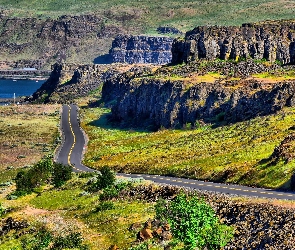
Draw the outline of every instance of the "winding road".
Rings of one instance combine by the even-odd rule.
[[[237,185],[207,182],[190,179],[172,177],[143,174],[127,174],[119,173],[116,175],[124,177],[141,178],[155,182],[155,183],[173,185],[182,187],[217,192],[241,196],[249,196],[263,198],[265,198],[295,200],[295,192],[285,192],[269,189],[255,188]],[[77,118],[78,109],[76,105],[70,104],[72,105],[63,105],[63,108],[61,118],[61,128],[63,132],[63,143],[57,157],[57,162],[67,165],[71,165],[73,167],[73,171],[78,172],[88,171],[86,172],[95,171],[81,164],[82,155],[85,145],[85,140],[84,135],[80,127],[78,117]]]

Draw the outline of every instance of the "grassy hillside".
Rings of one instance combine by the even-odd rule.
[[[247,22],[253,22],[272,19],[289,19],[294,17],[294,10],[295,5],[294,1],[272,0],[245,0],[241,1],[227,0],[223,1],[219,0],[206,0],[208,1],[198,0],[194,1],[188,0],[165,0],[161,1],[155,0],[143,0],[139,1],[135,0],[129,0],[125,1],[119,0],[82,0],[78,1],[74,0],[63,0],[65,1],[54,0],[49,1],[43,0],[39,1],[23,0],[0,0],[0,7],[5,10],[9,10],[11,16],[38,16],[36,17],[57,16],[67,14],[95,13],[104,17],[107,24],[111,23],[115,24],[119,23],[138,31],[152,33],[160,25],[165,25],[174,26],[184,31],[186,31],[198,25],[237,25]]]
[[[193,130],[186,128],[179,130],[163,130],[156,132],[125,130],[110,126],[107,121],[107,115],[110,111],[104,108],[83,109],[83,121],[82,125],[90,139],[84,163],[91,167],[98,168],[107,165],[119,171],[138,173],[147,173],[180,176],[222,182],[229,182],[242,184],[275,188],[288,185],[288,181],[295,169],[295,161],[285,163],[281,161],[274,163],[269,159],[274,150],[287,135],[292,133],[290,127],[294,126],[295,108],[287,108],[275,115],[260,117],[247,121],[215,128],[205,125]]]

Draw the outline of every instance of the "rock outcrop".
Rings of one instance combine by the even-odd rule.
[[[213,68],[212,64],[208,65],[207,69],[199,69],[200,64],[196,65],[189,65],[172,69],[171,73],[168,67],[159,69],[156,73],[152,74],[140,75],[129,72],[110,79],[106,79],[102,92],[102,96],[105,102],[114,101],[115,104],[112,109],[112,118],[114,120],[129,124],[129,126],[149,126],[156,129],[162,126],[168,128],[173,127],[175,128],[190,124],[193,128],[201,119],[207,123],[223,122],[234,122],[246,120],[256,117],[274,113],[286,106],[295,106],[295,80],[289,80],[274,82],[268,82],[264,80],[247,77],[248,74],[254,74],[255,70],[260,71],[267,70],[265,66],[258,66],[253,62],[242,62],[238,64],[222,62],[218,69],[218,63],[215,68],[216,72],[221,72],[220,77],[210,82],[203,81],[197,82],[199,77],[200,79]],[[231,70],[234,77],[221,75],[223,71]],[[269,66],[275,68],[280,66]]]
[[[193,61],[197,59],[205,58],[210,60],[218,58],[227,60],[228,59],[239,60],[243,58],[265,59],[274,62],[276,59],[284,64],[295,63],[295,20],[288,20],[286,21],[269,21],[262,23],[244,24],[240,27],[224,27],[212,26],[214,27],[203,26],[197,27],[191,31],[187,32],[184,40],[182,39],[175,40],[172,47],[172,52],[173,56],[172,61],[174,63],[186,62]]]
[[[118,35],[113,42],[111,50],[109,52],[112,58],[112,62],[117,63],[127,63],[131,64],[138,63],[166,64],[171,62],[172,57],[172,53],[171,51],[173,39],[168,37],[158,37],[138,36],[122,35]]]

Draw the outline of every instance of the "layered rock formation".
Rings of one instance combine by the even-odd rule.
[[[218,58],[227,60],[228,59],[238,60],[242,58],[249,58],[260,59],[264,58],[272,62],[277,60],[285,64],[295,62],[295,20],[290,21],[279,21],[281,22],[270,21],[262,23],[252,24],[245,24],[240,27],[206,27],[208,26],[197,27],[193,30],[186,33],[185,39],[179,39],[174,42],[172,50],[173,56],[172,62],[176,63],[193,61],[197,59],[205,58],[210,60]]]
[[[117,63],[130,63],[128,64],[141,63],[166,64],[171,62],[172,56],[171,50],[173,39],[168,37],[158,37],[138,36],[122,35],[118,35],[113,42],[110,54],[112,58],[112,62]]]
[[[229,122],[234,122],[241,121],[253,118],[257,116],[266,115],[276,112],[286,106],[295,106],[295,80],[290,80],[273,82],[269,82],[256,78],[246,76],[257,71],[266,71],[272,68],[280,67],[277,65],[270,66],[256,65],[253,61],[236,64],[223,62],[219,67],[217,62],[215,67],[211,64],[205,69],[200,68],[201,63],[194,66],[190,65],[185,66],[174,69],[170,72],[168,67],[159,69],[156,73],[152,74],[147,73],[140,75],[129,72],[110,79],[106,79],[102,92],[102,96],[105,102],[115,100],[116,102],[112,109],[112,118],[117,121],[123,122],[133,126],[150,126],[156,129],[162,126],[167,128],[174,127],[181,127],[189,124],[193,127],[201,120],[210,123],[220,122],[224,121]],[[221,73],[218,79],[211,81],[202,81],[198,82],[198,78],[207,77],[211,76],[206,73],[213,68]],[[221,76],[226,70],[230,70],[231,76]]]

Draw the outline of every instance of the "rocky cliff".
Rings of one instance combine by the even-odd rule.
[[[157,129],[161,126],[168,128],[173,127],[181,127],[189,124],[193,127],[201,120],[207,123],[232,122],[241,121],[276,112],[286,106],[295,106],[295,77],[288,80],[260,78],[259,74],[255,77],[258,72],[288,69],[278,65],[270,65],[258,64],[253,61],[236,63],[228,62],[212,62],[203,67],[203,61],[197,63],[175,67],[164,67],[159,69],[154,73],[142,73],[141,75],[129,72],[110,79],[106,79],[102,92],[102,96],[105,102],[116,101],[112,109],[112,118],[117,121],[130,124],[134,126],[150,126]]]
[[[212,26],[214,27],[203,26],[197,27],[191,31],[187,32],[184,39],[179,39],[174,41],[172,49],[173,59],[172,58],[173,63],[187,62],[196,60],[197,59],[205,58],[210,60],[218,58],[227,60],[228,59],[239,60],[243,58],[265,59],[274,62],[276,59],[284,64],[293,63],[295,62],[295,20],[289,20],[287,21],[269,21],[262,23],[244,24],[240,27],[222,27]]]
[[[168,37],[158,37],[138,36],[122,35],[118,35],[112,43],[112,47],[110,51],[112,62],[117,63],[130,63],[128,64],[141,63],[166,64],[171,62],[172,56],[171,50],[172,46],[173,39]]]

